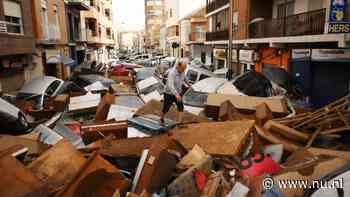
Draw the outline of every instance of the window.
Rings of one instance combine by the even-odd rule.
[[[187,74],[186,75],[187,79],[191,82],[193,83],[197,81],[198,73],[192,70],[189,70]]]
[[[203,80],[204,79],[211,77],[203,74],[201,75],[200,76],[199,81]]]
[[[42,21],[41,26],[42,24],[43,37],[46,39],[48,39],[49,34],[48,21],[48,17],[47,4],[48,6],[47,0],[41,0],[41,15]]]
[[[57,5],[54,5],[53,7],[55,23],[55,28],[56,34],[55,38],[58,39],[60,38],[60,27],[59,16],[59,12],[58,8],[59,9]]]
[[[4,0],[3,2],[5,19],[7,27],[7,31],[8,33],[23,34],[23,30],[22,17],[21,5],[19,2],[15,1],[8,0]]]
[[[95,0],[90,0],[90,6],[93,6],[91,7],[95,6],[94,1]]]
[[[170,9],[169,14],[169,18],[172,18],[173,16],[173,11],[174,10]]]
[[[61,83],[60,81],[55,81],[53,82],[52,82],[45,92],[45,96],[53,96],[53,95],[57,90]]]
[[[295,3],[295,2],[296,1],[292,0],[285,3],[282,3],[278,5],[277,17],[280,18],[286,17],[289,16],[294,15]]]

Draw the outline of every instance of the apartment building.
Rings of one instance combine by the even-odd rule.
[[[165,14],[166,20],[165,24],[166,32],[166,50],[170,56],[175,57],[179,57],[180,55],[180,34],[179,36],[180,28],[179,22],[180,8],[180,4],[179,0],[165,0]]]
[[[206,15],[208,22],[208,31],[206,35],[206,41],[205,43],[206,47],[211,48],[212,53],[207,53],[206,56],[207,63],[213,65],[215,69],[220,69],[227,68],[229,35],[229,22],[230,0],[207,0]],[[232,31],[234,40],[238,40],[247,38],[247,25],[249,22],[247,17],[250,3],[250,0],[233,0],[233,7],[232,19],[233,26]],[[238,62],[235,60],[238,55],[236,50],[234,50],[232,59],[233,65],[233,70],[236,70],[237,64]]]
[[[34,61],[35,57],[35,37],[32,20],[32,5],[30,1],[24,0],[0,0],[0,93],[9,93],[18,90],[24,83],[37,75],[40,75],[42,71],[40,67],[36,65]]]
[[[349,4],[344,0],[269,0],[265,1],[255,0],[247,0],[243,1],[234,1],[233,10],[233,52],[232,61],[236,75],[252,69],[262,72],[269,76],[280,76],[281,70],[287,71],[303,92],[313,106],[318,107],[323,106],[349,93],[350,88],[349,71],[350,58],[349,43],[350,24],[349,15]],[[227,16],[230,5],[228,0],[207,0],[207,17],[209,17],[209,30],[206,43],[214,48],[213,53],[214,64],[217,59],[226,65],[228,39]]]
[[[117,41],[116,31],[113,27],[113,14],[112,10],[113,8],[112,4],[112,0],[90,0],[90,10],[81,12],[82,21],[81,24],[81,30],[83,34],[83,39],[86,39],[87,43],[87,52],[86,50],[87,61],[96,61],[96,63],[104,63],[115,54],[115,48]]]
[[[249,12],[248,39],[236,40],[232,42],[238,48],[245,46],[246,50],[238,55],[246,58],[238,58],[246,62],[255,65],[255,69],[268,75],[272,73],[278,73],[281,68],[288,71],[313,106],[320,107],[325,105],[333,101],[350,93],[350,66],[349,36],[350,30],[349,4],[345,1],[331,0],[289,0],[283,1],[271,0],[262,2],[258,0],[251,0],[249,8]],[[245,69],[244,63],[241,68]]]
[[[87,41],[81,28],[82,24],[81,24],[83,20],[82,19],[80,12],[85,11],[89,11],[90,9],[90,0],[70,0],[66,1],[66,9],[65,7],[66,13],[67,27],[69,54],[70,58],[74,60],[77,66],[78,65],[79,65],[85,61],[85,59],[87,48]]]
[[[69,58],[69,49],[67,46],[68,41],[66,17],[65,12],[65,2],[58,0],[32,0],[33,12],[33,20],[35,29],[36,41],[36,61],[37,65],[43,68],[43,74],[50,76],[54,76],[62,79],[66,79],[69,77],[71,68],[75,63],[72,59]]]
[[[181,45],[180,43],[181,51],[181,57],[185,57],[191,59],[200,59],[204,64],[206,61],[206,53],[210,53],[210,49],[203,44],[206,40],[206,33],[208,30],[208,21],[206,17],[205,18],[206,12],[206,7],[202,7],[194,11],[180,20],[180,29]]]
[[[145,33],[146,41],[145,45],[147,50],[152,51],[161,49],[160,48],[160,32],[161,28],[165,23],[166,19],[165,14],[165,0],[145,0]]]

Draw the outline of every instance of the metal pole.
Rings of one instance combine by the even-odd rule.
[[[229,36],[228,51],[227,62],[228,70],[227,77],[230,81],[232,78],[233,73],[232,58],[232,50],[233,32],[233,13],[233,1],[235,0],[230,0],[229,18],[229,27],[228,25]]]

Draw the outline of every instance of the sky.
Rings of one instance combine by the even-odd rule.
[[[115,24],[120,28],[134,30],[139,30],[144,28],[144,0],[113,0],[114,14],[113,12],[114,16]],[[204,5],[205,5],[205,0],[179,0],[180,2],[180,18],[187,15],[188,14],[194,10]]]

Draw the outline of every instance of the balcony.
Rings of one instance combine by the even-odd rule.
[[[206,35],[206,41],[215,41],[228,40],[229,38],[229,34],[228,30],[222,30],[224,31],[212,32],[207,32]]]
[[[250,25],[249,30],[249,34],[250,38],[259,38],[282,37],[289,36],[312,35],[317,35],[324,34],[325,30],[326,14],[326,9],[318,10],[290,16],[284,18],[265,20],[254,23]]]
[[[208,0],[207,1],[206,13],[208,14],[226,5],[230,3],[230,0],[215,0],[212,2],[208,2]]]
[[[68,6],[72,7],[78,10],[85,11],[89,10],[90,8],[90,0],[68,0],[67,5],[68,3]]]
[[[191,32],[193,33],[189,34],[189,42],[202,42],[206,41],[206,32]]]
[[[97,32],[93,32],[93,31],[89,29],[88,28],[86,32],[87,42],[90,43],[100,43],[101,41],[99,37],[97,36]]]

